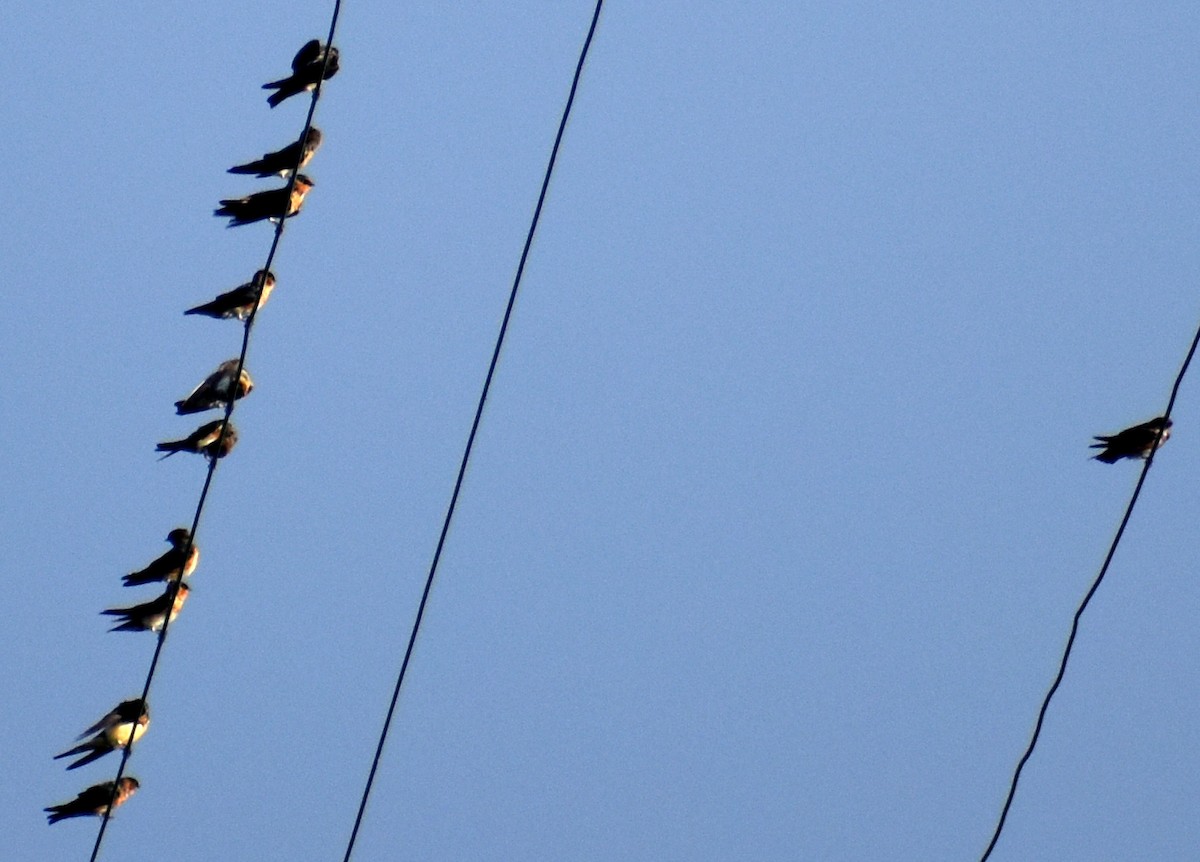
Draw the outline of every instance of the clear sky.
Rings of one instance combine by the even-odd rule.
[[[984,847],[1080,598],[1101,560],[1138,470],[1088,461],[1088,440],[1160,413],[1200,312],[1197,189],[1200,172],[1200,10],[1195,4],[719,3],[608,3],[586,70],[454,526],[355,860],[974,860]],[[235,413],[242,442],[216,472],[190,601],[171,631],[151,698],[153,724],[129,764],[143,788],[111,824],[103,859],[341,859],[592,2],[346,3],[339,29],[342,67],[316,112],[326,143],[308,170],[317,185],[282,239],[275,294],[256,327],[247,364],[258,386]],[[164,550],[163,535],[189,520],[205,470],[196,456],[155,461],[154,443],[193,429],[170,406],[238,347],[239,327],[180,313],[248,279],[266,256],[266,225],[227,230],[210,213],[218,200],[272,185],[223,172],[295,138],[305,116],[301,98],[269,111],[260,84],[284,74],[297,47],[327,30],[330,3],[48,4],[16,0],[4,24],[3,361],[5,630],[0,646],[7,779],[0,787],[5,859],[85,860],[97,824],[77,819],[48,829],[40,809],[113,775],[115,756],[68,774],[51,758],[91,721],[141,688],[154,637],[109,632],[98,610],[152,597],[119,581]],[[1110,576],[1095,600],[994,860],[1194,859],[1200,836],[1197,489],[1200,392],[1191,380]]]

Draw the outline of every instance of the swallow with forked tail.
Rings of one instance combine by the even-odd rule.
[[[112,751],[122,749],[141,738],[149,725],[149,712],[147,706],[141,698],[124,701],[81,734],[77,739],[91,738],[79,745],[54,757],[60,759],[80,754],[85,756],[67,766],[67,770],[72,770],[102,757]]]
[[[307,194],[314,184],[310,178],[303,174],[297,174],[293,181],[290,194],[287,186],[258,192],[238,199],[224,199],[220,201],[221,206],[214,211],[214,216],[229,217],[229,228],[268,219],[276,221],[284,217],[291,217],[299,213]]]
[[[277,91],[268,96],[268,103],[272,109],[288,98],[299,93],[313,91],[320,80],[332,78],[339,71],[339,52],[335,46],[328,50],[328,64],[326,64],[326,50],[319,40],[313,39],[306,43],[297,53],[292,62],[292,75],[263,85],[263,89],[269,89]]]
[[[182,608],[191,589],[186,582],[180,582],[172,603],[171,596],[174,585],[170,585],[162,595],[152,601],[125,608],[113,608],[104,610],[100,614],[121,618],[121,622],[108,631],[148,631],[157,632],[161,630],[166,619],[168,606],[170,606],[170,622],[174,622]]]
[[[276,277],[268,271],[258,270],[252,280],[218,296],[210,302],[185,310],[184,315],[202,315],[220,319],[236,318],[243,321],[248,318],[257,303],[259,308],[265,305],[276,284]]]
[[[189,544],[190,532],[184,528],[175,528],[167,535],[166,539],[172,547],[142,570],[123,576],[123,586],[137,586],[150,583],[170,581],[179,577],[189,577],[195,570],[198,564],[199,552],[198,546],[191,544],[185,560],[184,553]]]
[[[170,441],[164,441],[157,444],[156,451],[165,452],[164,459],[177,452],[190,452],[204,455],[213,460],[226,456],[234,447],[238,440],[237,430],[231,422],[227,423],[222,419],[218,419],[201,426],[186,438]],[[222,436],[222,426],[228,426]]]
[[[48,822],[52,824],[68,818],[84,816],[103,816],[110,804],[113,811],[127,801],[139,788],[140,784],[136,778],[125,776],[115,787],[113,780],[89,787],[82,791],[72,801],[43,809],[48,815]]]
[[[254,384],[245,368],[242,368],[235,387],[234,380],[240,361],[237,357],[224,362],[188,395],[184,400],[174,402],[178,416],[202,412],[216,408],[224,408],[229,401],[242,398],[252,391]]]
[[[253,175],[261,178],[279,176],[286,179],[294,172],[307,166],[322,142],[322,133],[317,127],[310,127],[307,136],[292,143],[277,151],[264,154],[262,158],[228,169],[227,173]]]
[[[1157,417],[1144,423],[1125,429],[1114,435],[1108,436],[1097,435],[1091,447],[1104,450],[1094,456],[1096,460],[1111,464],[1123,458],[1144,459],[1169,439],[1173,422],[1167,417]]]

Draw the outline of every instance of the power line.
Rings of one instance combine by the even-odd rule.
[[[296,165],[288,179],[283,200],[290,201],[299,172],[320,92],[332,57],[331,48],[340,11],[341,0],[335,0],[330,26],[325,44],[326,48],[322,70],[313,91],[298,149]],[[227,434],[236,399],[233,393],[244,369],[252,329],[259,308],[266,293],[265,289],[260,289],[245,323],[236,371],[233,376],[233,389],[226,405],[221,430],[212,451],[219,452]],[[175,600],[183,581],[181,568],[179,577],[170,581],[167,592],[166,611],[142,690],[141,699],[144,704],[147,700],[172,618]],[[123,751],[113,783],[113,793],[103,813],[89,862],[96,862],[125,770],[133,748],[132,737]],[[196,534],[219,459],[214,456],[209,458],[209,464],[195,510],[188,539],[182,550],[181,560],[187,560],[192,550]],[[276,225],[267,257],[261,270],[269,272],[278,248],[287,218],[286,206]]]
[[[986,862],[998,842],[1014,799],[1020,777],[1024,767],[1031,757],[1038,741],[1050,703],[1063,679],[1078,631],[1082,615],[1105,577],[1129,522],[1158,448],[1162,441],[1163,428],[1160,427],[1116,532],[1100,569],[1074,614],[1070,631],[1055,677],[1042,702],[1031,738],[1013,773],[1007,796],[998,819],[992,838],[980,858],[980,862]],[[1163,417],[1169,420],[1183,380],[1200,343],[1200,328],[1198,328],[1185,358],[1175,379]]]
[[[583,69],[603,5],[603,0],[597,0],[586,37],[583,43],[545,172],[537,202],[526,237],[508,300],[446,512],[397,678],[343,859],[349,862],[353,851],[407,670],[460,493],[487,397],[498,361],[527,260],[554,168],[559,149]]]

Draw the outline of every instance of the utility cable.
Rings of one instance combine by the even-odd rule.
[[[1050,703],[1063,679],[1078,631],[1082,615],[1103,581],[1130,520],[1158,448],[1162,441],[1163,428],[1160,428],[1148,455],[1124,513],[1098,574],[1083,598],[1074,615],[1069,635],[1055,677],[1042,702],[1031,738],[1014,771],[1006,798],[990,841],[980,858],[980,862],[986,862],[998,842],[1014,799],[1022,770],[1031,757],[1038,741]],[[1181,385],[1200,342],[1200,328],[1198,328],[1185,358],[1176,377],[1163,417],[1169,419],[1178,396]]]
[[[269,272],[277,251],[287,218],[287,203],[291,198],[315,112],[332,54],[328,47],[332,46],[342,0],[335,1],[326,43],[325,59],[321,74],[313,91],[297,153],[297,164],[289,177],[284,197],[285,208],[276,225],[267,257],[261,270]],[[245,322],[237,369],[232,378],[231,394],[225,408],[221,431],[212,451],[219,452],[224,441],[235,405],[234,393],[244,368],[253,324],[266,291],[261,289]],[[169,581],[165,614],[142,691],[141,698],[144,705],[148,697],[173,614],[174,603],[183,580],[181,567],[180,576]],[[123,750],[109,802],[103,813],[89,862],[96,862],[119,789],[134,744],[132,737]],[[187,560],[192,550],[196,534],[219,459],[211,456],[206,474],[194,513],[188,539],[182,550],[181,560]]]
[[[603,5],[603,0],[597,0],[586,37],[583,43],[546,169],[538,198],[521,254],[508,300],[446,512],[397,678],[343,859],[350,861],[408,667],[464,479],[485,404],[503,344],[530,250],[582,72]]]

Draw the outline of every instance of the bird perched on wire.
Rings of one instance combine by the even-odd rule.
[[[72,770],[96,760],[112,751],[122,749],[141,738],[149,725],[149,713],[147,705],[141,698],[124,701],[82,733],[76,740],[91,736],[87,741],[53,758],[60,759],[80,754],[86,755],[67,766],[67,770]]]
[[[68,818],[87,816],[102,816],[108,808],[111,800],[112,811],[124,804],[139,788],[140,784],[136,778],[126,776],[121,779],[114,795],[114,781],[109,781],[89,787],[79,793],[72,801],[43,809],[48,815],[48,822],[52,824]]]
[[[142,570],[123,576],[123,586],[137,586],[151,583],[168,581],[181,577],[189,577],[197,567],[199,555],[199,547],[192,543],[185,559],[184,552],[189,543],[190,531],[184,528],[175,528],[167,536],[165,540],[171,544],[171,549],[161,555]]]
[[[1125,429],[1112,436],[1095,436],[1096,443],[1091,444],[1091,448],[1103,449],[1094,459],[1107,463],[1114,463],[1123,458],[1148,458],[1151,453],[1169,439],[1173,422],[1167,417],[1157,417],[1144,423]]]
[[[258,192],[238,199],[224,199],[220,201],[221,206],[214,210],[214,215],[231,218],[228,227],[238,226],[268,219],[275,221],[298,214],[303,204],[305,197],[314,184],[310,178],[303,174],[296,174],[289,194],[287,186]]]
[[[254,175],[260,178],[279,176],[286,179],[294,172],[305,167],[310,161],[322,142],[322,133],[317,127],[310,127],[307,135],[277,151],[264,154],[262,158],[228,169],[228,173],[237,174]]]
[[[120,618],[121,622],[108,631],[148,631],[157,632],[162,629],[167,615],[167,607],[171,606],[170,621],[174,622],[181,610],[191,589],[186,582],[180,582],[173,601],[171,599],[172,585],[160,596],[148,602],[125,608],[114,608],[103,610],[101,614]]]
[[[319,40],[313,39],[306,43],[296,54],[292,62],[292,75],[263,85],[263,89],[271,89],[277,91],[268,96],[268,102],[272,109],[286,99],[305,91],[312,92],[324,75],[324,79],[332,78],[339,69],[339,52],[335,46],[328,50],[328,62],[326,66],[326,51]]]
[[[251,392],[254,386],[249,374],[243,366],[238,375],[239,358],[234,358],[222,363],[183,400],[174,403],[178,415],[194,414],[216,408],[224,408],[232,398],[234,400],[242,398]],[[235,386],[235,374],[238,378]]]
[[[276,277],[270,271],[258,270],[252,280],[218,296],[210,302],[185,310],[184,315],[203,315],[218,319],[227,319],[236,318],[243,321],[248,318],[257,303],[259,308],[265,305],[276,284]]]
[[[238,441],[238,432],[230,421],[223,437],[221,431],[226,422],[222,418],[200,426],[193,433],[182,439],[157,443],[156,451],[166,452],[163,459],[177,452],[188,452],[202,454],[211,459],[221,458],[229,454]]]

